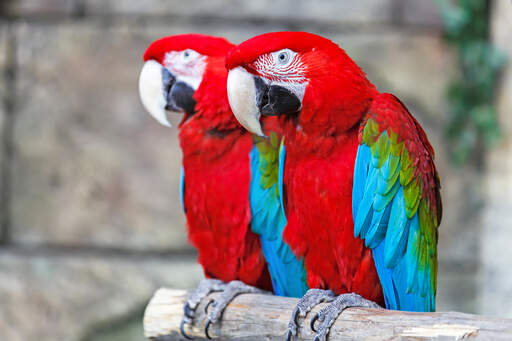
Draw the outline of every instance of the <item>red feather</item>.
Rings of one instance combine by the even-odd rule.
[[[184,204],[186,211],[189,241],[198,249],[198,261],[203,267],[206,277],[215,278],[225,281],[240,280],[248,284],[268,290],[272,289],[270,277],[261,249],[259,237],[250,230],[251,215],[249,201],[250,167],[249,153],[252,148],[252,137],[237,122],[229,107],[226,90],[227,72],[224,66],[224,55],[231,44],[222,38],[218,38],[201,35],[180,35],[161,39],[151,44],[143,59],[153,58],[161,61],[166,51],[192,49],[208,57],[205,71],[201,84],[194,95],[196,102],[196,112],[185,114],[181,123],[179,137],[182,150],[185,179]]]
[[[355,292],[383,306],[384,297],[371,252],[360,238],[355,238],[352,214],[352,190],[355,159],[358,146],[358,133],[359,125],[378,92],[366,78],[361,69],[335,44],[324,38],[299,32],[280,32],[252,38],[236,47],[228,53],[226,65],[231,68],[241,65],[251,72],[254,67],[251,63],[262,54],[284,48],[300,53],[302,62],[306,65],[305,76],[308,80],[301,111],[295,118],[285,114],[279,119],[285,138],[286,156],[284,176],[285,206],[288,222],[284,232],[284,238],[297,256],[304,257],[308,287],[330,289],[338,293]]]

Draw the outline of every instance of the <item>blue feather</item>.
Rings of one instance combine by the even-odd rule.
[[[182,166],[180,170],[180,181],[179,185],[180,199],[182,209],[186,214],[186,210],[184,202],[184,198],[185,182],[185,174],[183,166]]]
[[[283,231],[286,225],[286,218],[284,214],[282,195],[277,196],[276,186],[279,186],[279,194],[283,193],[282,190],[283,183],[282,179],[284,163],[283,157],[285,156],[284,147],[281,146],[279,164],[280,168],[278,174],[279,178],[278,183],[266,189],[262,188],[260,179],[262,175],[260,168],[261,166],[258,148],[254,147],[250,154],[251,168],[250,200],[252,217],[251,226],[251,230],[260,236],[262,251],[268,265],[269,272],[271,276],[275,294],[282,296],[302,297],[308,289],[306,282],[306,272],[302,259],[297,259],[289,247],[284,241],[282,237]]]
[[[428,251],[422,241],[418,212],[409,220],[406,215],[404,193],[399,178],[400,161],[392,153],[388,153],[388,159],[378,161],[378,146],[376,146],[373,154],[368,146],[363,144],[358,147],[355,165],[352,203],[354,222],[354,234],[364,239],[366,246],[371,248],[375,265],[383,291],[387,309],[414,311],[435,311],[435,295],[430,278],[431,269],[425,268],[421,269],[419,263],[426,264],[420,257],[426,257]]]
[[[405,201],[402,188],[400,188],[392,202],[389,222],[385,240],[385,264],[389,267],[394,267],[405,251],[406,244],[408,237],[409,226],[410,222],[406,215],[405,206]]]
[[[368,166],[372,157],[370,148],[364,145],[361,145],[358,150],[355,163],[357,165],[363,165],[360,167],[356,167],[356,171],[354,173],[353,194],[352,207],[353,216],[356,217],[358,213],[359,206],[365,192],[366,183],[368,172]],[[356,237],[360,233],[356,232]]]

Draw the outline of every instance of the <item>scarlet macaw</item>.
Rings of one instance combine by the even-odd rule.
[[[435,311],[437,266],[437,230],[442,214],[439,179],[433,162],[434,152],[423,130],[404,105],[393,95],[379,92],[362,71],[339,46],[325,38],[305,32],[275,32],[254,37],[231,49],[226,58],[226,66],[229,71],[227,90],[231,108],[241,124],[254,134],[263,135],[259,120],[261,115],[277,115],[284,140],[279,169],[282,196],[287,222],[282,240],[304,264],[309,289],[296,308],[289,325],[288,339],[297,334],[297,316],[304,316],[313,306],[322,301],[333,302],[313,317],[311,326],[317,333],[317,339],[325,339],[332,324],[340,313],[348,306],[377,306],[369,300],[390,309],[420,311]]]
[[[229,301],[237,294],[244,292],[254,292],[253,286],[266,290],[273,289],[258,235],[251,231],[251,211],[249,199],[251,173],[250,166],[250,154],[253,147],[251,135],[240,126],[231,112],[226,95],[226,84],[227,72],[224,66],[225,54],[233,45],[223,38],[193,34],[166,37],[155,41],[147,48],[143,58],[145,63],[140,75],[139,88],[142,103],[151,115],[164,125],[170,126],[165,112],[185,113],[179,127],[179,139],[183,154],[181,188],[182,205],[186,215],[189,241],[198,249],[198,261],[202,265],[206,279],[202,281],[185,306],[185,317],[182,323],[182,333],[186,336],[183,330],[184,324],[190,322],[200,301],[213,291],[223,291],[210,313],[211,323],[216,321]]]

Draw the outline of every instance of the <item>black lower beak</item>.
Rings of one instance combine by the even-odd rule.
[[[298,112],[301,107],[301,103],[298,97],[286,88],[278,85],[267,85],[260,77],[254,77],[258,106],[261,114],[269,116],[275,116],[285,114],[290,114]]]
[[[183,111],[191,114],[195,112],[195,108],[196,102],[193,97],[195,90],[187,84],[181,81],[177,81],[176,77],[164,67],[162,70],[162,78],[164,93],[165,98],[167,103],[165,109],[172,111]]]

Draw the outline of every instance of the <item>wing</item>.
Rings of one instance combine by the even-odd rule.
[[[387,308],[398,310],[421,311],[434,311],[437,275],[437,235],[442,213],[439,179],[433,162],[434,152],[422,128],[398,99],[390,94],[383,94],[374,100],[359,135],[360,141],[355,162],[353,192],[353,212],[355,235],[364,239],[366,246],[372,249],[374,260],[383,289]]]
[[[306,282],[306,272],[302,260],[297,259],[287,244],[283,241],[282,234],[287,221],[283,210],[281,197],[282,189],[282,182],[278,179],[283,173],[285,152],[283,144],[279,145],[276,133],[269,133],[270,139],[255,137],[255,144],[250,156],[251,162],[251,176],[250,199],[252,219],[251,224],[252,231],[260,236],[262,251],[267,262],[273,285],[275,294],[281,296],[302,297],[308,289]]]
[[[179,183],[180,199],[181,205],[184,212],[186,215],[186,210],[184,202],[185,181],[185,175],[183,166],[182,165],[180,172],[180,185]]]

